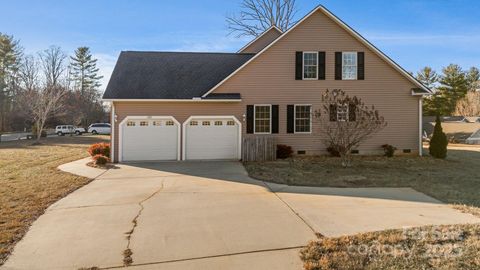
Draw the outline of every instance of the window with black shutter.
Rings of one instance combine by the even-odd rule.
[[[279,105],[272,105],[271,109],[272,117],[272,122],[271,133],[275,134],[279,133]]]
[[[318,52],[318,80],[325,80],[326,62],[325,56],[325,52]]]
[[[298,51],[296,52],[295,69],[295,79],[298,80],[302,80],[303,68],[303,53],[302,51]]]
[[[294,105],[287,105],[287,133],[294,133]]]
[[[246,120],[247,124],[246,131],[247,134],[252,134],[254,131],[254,105],[247,105],[246,108],[247,111],[246,116],[247,119]]]
[[[337,121],[337,105],[335,104],[330,104],[329,107],[329,114],[330,112],[329,117],[330,121]]]
[[[335,52],[335,80],[342,80],[342,52]]]
[[[358,63],[358,70],[357,79],[360,80],[364,80],[365,78],[365,65],[364,52],[359,52],[357,53]]]
[[[356,105],[352,103],[350,105],[349,103],[348,112],[348,121],[356,121]]]

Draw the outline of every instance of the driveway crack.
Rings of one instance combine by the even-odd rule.
[[[268,190],[274,194],[278,199],[292,211],[305,225],[310,228],[311,231],[316,235],[318,235],[318,231],[317,233],[314,228],[296,211],[285,201],[277,194],[277,192],[272,189],[266,182],[262,181],[265,187],[266,186]],[[284,189],[283,187],[282,189],[278,191],[280,191]]]
[[[133,257],[132,259],[133,252],[130,247],[131,243],[131,238],[138,224],[138,220],[142,213],[144,209],[144,203],[159,193],[164,187],[164,181],[162,180],[160,188],[151,194],[146,198],[140,201],[138,204],[140,208],[136,216],[133,218],[132,223],[132,227],[130,231],[126,232],[127,244],[127,246],[123,253],[124,260],[123,258],[124,267],[125,266],[130,266],[133,262]]]

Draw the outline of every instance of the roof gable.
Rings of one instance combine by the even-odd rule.
[[[271,43],[280,36],[281,36],[283,32],[275,26],[272,26],[266,30],[260,35],[255,38],[239,50],[238,49],[238,53],[257,53],[263,49]]]
[[[204,97],[216,90],[220,86],[257,58],[281,40],[290,33],[307,19],[317,12],[321,12],[336,24],[348,32],[352,36],[361,43],[382,59],[395,70],[409,81],[413,83],[417,87],[415,91],[411,90],[413,95],[431,94],[431,90],[426,87],[395,62],[349,26],[324,7],[320,5],[304,17],[288,30],[255,55],[227,77],[220,82],[202,96]]]

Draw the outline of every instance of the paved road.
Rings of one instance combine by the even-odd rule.
[[[46,213],[35,222],[26,236],[17,246],[13,254],[5,264],[4,269],[77,269],[83,267],[121,267],[125,258],[124,251],[130,249],[133,269],[301,269],[302,265],[298,255],[300,248],[315,237],[315,231],[327,236],[334,236],[359,232],[428,224],[480,222],[472,216],[458,212],[429,197],[410,189],[353,189],[294,187],[264,183],[249,178],[239,162],[172,162],[168,163],[120,165],[106,172],[98,171],[101,175],[94,181],[51,206]],[[66,166],[71,171],[83,171],[82,163]]]

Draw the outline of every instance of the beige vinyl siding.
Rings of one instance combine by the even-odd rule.
[[[416,87],[408,80],[382,59],[322,13],[317,11],[267,50],[214,91],[216,93],[241,92],[243,104],[267,103],[280,105],[280,132],[277,136],[279,143],[284,143],[293,146],[295,150],[305,150],[309,153],[317,153],[324,148],[318,135],[318,127],[313,120],[313,131],[311,135],[306,134],[294,135],[286,133],[286,104],[312,104],[314,111],[320,108],[321,102],[321,94],[327,89],[341,88],[349,94],[359,96],[365,103],[375,106],[385,118],[388,124],[386,128],[360,147],[361,153],[381,151],[380,145],[387,143],[391,144],[400,149],[410,149],[418,153],[419,134],[418,97],[411,96],[411,88]],[[326,51],[326,80],[295,80],[295,51]],[[338,51],[365,51],[365,80],[338,81],[334,80],[335,63],[334,54]]]
[[[260,51],[267,46],[278,37],[282,34],[277,30],[278,29],[272,28],[269,30],[257,39],[247,46],[240,51],[238,52],[241,53],[256,53]]]
[[[190,115],[234,115],[242,124],[242,136],[262,136],[264,135],[245,134],[247,124],[244,118],[247,104],[279,104],[279,134],[275,134],[278,143],[292,146],[295,151],[305,150],[307,154],[324,154],[326,147],[319,136],[318,123],[313,118],[311,134],[286,134],[286,105],[291,104],[311,104],[313,112],[321,107],[321,94],[327,89],[341,88],[351,95],[356,95],[369,105],[375,105],[387,122],[388,126],[359,147],[360,154],[382,153],[381,145],[388,143],[400,149],[411,149],[413,154],[418,153],[419,139],[419,124],[418,105],[419,97],[411,96],[411,88],[416,87],[382,59],[319,11],[311,16],[214,91],[216,93],[241,93],[242,101],[237,103],[198,102],[115,102],[115,111],[118,119],[115,125],[115,157],[118,157],[118,124],[127,116],[135,115],[173,116],[182,124]],[[365,80],[338,81],[334,80],[334,55],[335,51],[365,51]],[[326,80],[295,80],[295,51],[326,51]]]

